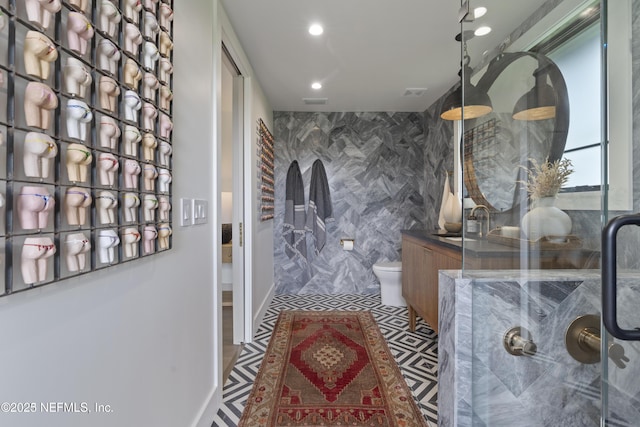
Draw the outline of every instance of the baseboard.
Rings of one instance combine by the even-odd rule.
[[[263,320],[266,313],[274,297],[275,293],[275,283],[273,283],[261,304],[259,309],[254,316],[253,321],[253,328],[252,330],[254,336]],[[250,343],[254,340],[252,335]]]
[[[214,417],[222,404],[222,387],[215,387],[211,392],[199,412],[194,421],[191,425],[193,427],[211,427]]]

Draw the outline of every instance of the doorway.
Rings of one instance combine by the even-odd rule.
[[[244,197],[243,146],[244,142],[243,127],[244,108],[243,103],[243,77],[228,51],[222,43],[221,102],[221,188],[221,197],[222,259],[223,367],[223,382],[227,378],[242,348],[244,328],[244,248],[243,239]]]

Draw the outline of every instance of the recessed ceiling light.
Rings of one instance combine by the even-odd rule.
[[[483,36],[491,32],[491,28],[487,26],[483,26],[478,28],[474,31],[474,35],[477,36]]]
[[[313,82],[311,86],[312,88],[313,89],[318,90],[322,88],[322,84],[318,82],[314,82],[314,84]]]
[[[481,17],[485,15],[487,11],[487,8],[485,7],[478,7],[474,9],[474,18],[476,19]]]
[[[319,24],[312,24],[309,28],[309,30],[308,30],[311,35],[317,36],[322,34],[323,32],[323,27]]]

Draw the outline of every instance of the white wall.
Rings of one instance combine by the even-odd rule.
[[[218,383],[222,367],[219,301],[220,272],[216,267],[220,258],[219,203],[220,177],[219,166],[220,147],[214,148],[214,140],[221,138],[215,122],[220,120],[220,69],[221,11],[216,0],[192,0],[175,2],[174,37],[174,81],[173,248],[165,253],[0,299],[0,402],[87,402],[92,410],[94,404],[110,405],[112,413],[0,414],[0,424],[15,427],[40,425],[73,427],[130,426],[209,426],[221,399],[221,388]],[[260,320],[260,311],[268,305],[273,285],[273,263],[272,222],[260,223],[257,215],[256,170],[246,172],[252,177],[251,231],[254,247],[251,257],[254,263],[249,317]],[[209,224],[183,228],[179,226],[179,200],[184,197],[209,200]],[[255,122],[259,116],[272,128],[271,109],[248,66],[250,115],[253,119],[251,139],[257,141]],[[256,146],[251,154],[255,166]],[[225,20],[227,34],[233,31]],[[237,41],[234,47],[244,57]]]
[[[193,424],[205,407],[210,409],[219,397],[220,389],[215,385],[214,358],[217,342],[214,338],[215,297],[213,281],[217,278],[212,261],[217,255],[218,233],[211,222],[203,226],[184,228],[178,226],[179,200],[182,196],[209,199],[211,212],[215,212],[214,183],[213,117],[214,113],[212,39],[216,20],[215,3],[207,0],[192,0],[175,2],[174,98],[174,146],[173,214],[174,222],[173,249],[165,253],[45,287],[0,299],[0,402],[85,402],[111,405],[113,412],[108,414],[0,414],[0,425],[16,427],[40,425],[73,427],[130,426],[187,426]]]

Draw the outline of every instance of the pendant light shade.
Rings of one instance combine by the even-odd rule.
[[[513,114],[513,118],[517,120],[528,120],[530,121],[554,118],[556,114],[557,95],[555,90],[547,83],[547,72],[546,67],[536,69],[533,74],[535,77],[535,82],[534,87],[519,99],[514,107]]]
[[[480,117],[489,113],[493,110],[491,101],[487,93],[472,85],[470,81],[472,69],[466,65],[465,66],[463,83],[464,87],[464,120]],[[463,99],[462,86],[447,96],[443,103],[440,117],[445,120],[462,120],[463,116],[463,110],[462,103]]]

